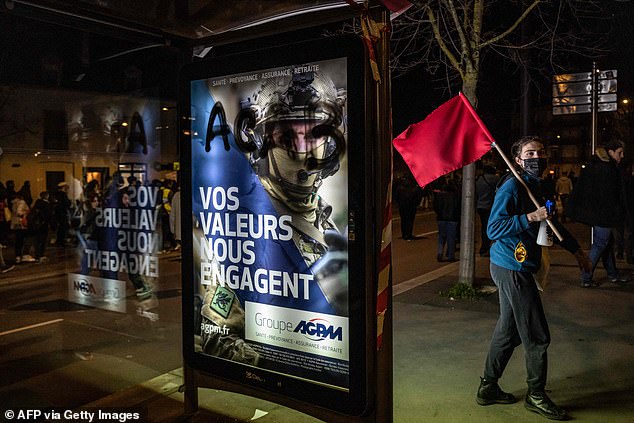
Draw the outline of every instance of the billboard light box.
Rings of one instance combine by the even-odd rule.
[[[282,48],[239,53],[189,65],[182,71],[182,128],[183,269],[184,353],[187,363],[197,370],[348,414],[360,415],[367,406],[368,341],[374,335],[366,326],[366,287],[369,276],[364,252],[368,163],[364,135],[364,50],[359,38],[337,37],[289,45]]]

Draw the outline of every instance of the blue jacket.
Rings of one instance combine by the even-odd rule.
[[[490,261],[499,266],[510,270],[535,273],[540,268],[542,250],[536,241],[539,229],[540,223],[536,222],[529,223],[526,214],[536,210],[525,189],[515,177],[507,177],[502,179],[496,193],[487,229],[488,237],[494,242],[490,250]],[[553,236],[554,241],[573,254],[579,249],[579,245],[569,232],[558,222],[555,216],[552,220],[556,227],[563,237],[563,241],[559,242],[556,236]],[[529,187],[535,198],[544,203],[539,180],[531,177],[524,173],[522,177]]]

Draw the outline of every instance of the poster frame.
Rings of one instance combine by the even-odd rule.
[[[374,321],[367,315],[374,312],[368,300],[373,282],[371,270],[373,263],[369,254],[372,237],[372,217],[369,212],[372,201],[370,192],[372,185],[372,148],[367,142],[366,103],[367,99],[366,86],[365,49],[359,37],[347,35],[303,41],[278,47],[241,51],[190,64],[181,69],[179,85],[179,127],[181,175],[182,185],[182,227],[184,235],[182,248],[183,312],[183,356],[187,366],[214,377],[220,377],[247,387],[259,389],[349,415],[361,415],[368,409],[369,385],[374,359],[373,348],[367,348],[374,343],[375,332],[369,323]],[[333,388],[292,376],[215,357],[195,351],[194,337],[197,315],[193,284],[187,281],[194,281],[192,231],[192,167],[190,125],[190,81],[334,59],[347,58],[347,119],[348,188],[349,289],[348,310],[350,334],[349,385],[348,391]]]

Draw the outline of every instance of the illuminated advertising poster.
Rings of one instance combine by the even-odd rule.
[[[195,296],[200,300],[195,312],[194,347],[201,354],[277,373],[346,392],[350,389],[350,336],[348,306],[348,214],[347,57],[337,58],[191,80],[191,175],[193,279]]]

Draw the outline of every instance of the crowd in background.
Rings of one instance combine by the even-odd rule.
[[[180,249],[180,196],[177,182],[169,179],[140,182],[134,175],[125,179],[117,173],[108,178],[102,190],[98,180],[92,180],[84,184],[78,199],[72,200],[68,196],[69,186],[66,182],[60,182],[54,190],[40,192],[35,198],[31,191],[30,181],[26,180],[17,191],[15,181],[0,182],[0,274],[14,269],[16,265],[28,263],[41,263],[48,260],[46,254],[47,248],[74,248],[78,246],[83,250],[86,246],[86,242],[97,244],[98,238],[106,236],[104,232],[99,233],[95,220],[97,210],[102,207],[126,207],[125,200],[131,186],[149,186],[158,189],[158,200],[156,206],[158,210],[159,223],[156,228],[160,233],[159,251],[153,252],[158,254]],[[13,246],[13,260],[5,259],[11,245]],[[98,246],[107,246],[103,239]],[[116,237],[112,241],[116,247]]]
[[[406,170],[403,174],[394,176],[393,199],[398,208],[401,221],[401,237],[409,241],[424,238],[413,233],[414,221],[417,209],[429,210],[435,213],[438,226],[438,236],[437,259],[440,262],[456,260],[454,251],[458,248],[461,215],[462,179],[460,170],[439,178],[423,188],[419,187],[410,173]],[[616,260],[624,260],[634,265],[633,247],[634,243],[634,176],[630,167],[623,163],[618,166],[620,173],[622,192],[626,213],[620,225],[613,229],[615,256]],[[489,162],[478,166],[476,181],[476,209],[480,222],[479,253],[483,258],[488,256],[491,243],[486,232],[488,220],[499,180],[503,173]],[[562,224],[573,220],[567,215],[568,203],[578,178],[573,169],[557,174],[551,170],[543,177],[542,186],[544,200],[551,200],[555,206],[555,212]]]

